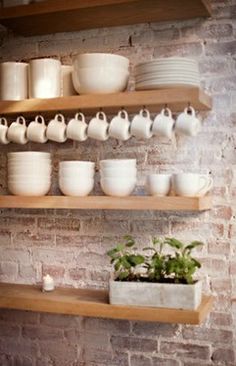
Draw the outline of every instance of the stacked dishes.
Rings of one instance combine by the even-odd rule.
[[[103,93],[113,93],[122,91],[126,89],[129,77],[129,60],[125,57],[118,55],[99,53],[89,53],[87,54],[82,54],[78,55],[74,58],[73,65],[72,77],[75,90],[80,94]]]
[[[155,89],[177,87],[190,87],[188,86],[196,87],[200,87],[200,77],[198,64],[196,60],[186,58],[178,57],[173,57],[169,58],[162,58],[138,64],[135,67],[134,74],[135,72],[135,86],[136,90],[142,90]]]
[[[86,161],[64,161],[59,163],[59,187],[61,191],[64,195],[71,196],[87,196],[92,190],[94,186],[95,163]]]
[[[120,197],[129,196],[135,188],[137,177],[136,159],[112,159],[108,160],[104,160],[100,161],[100,165],[101,185],[103,191],[106,195]]]
[[[49,153],[39,152],[24,152],[8,153],[8,188],[11,193],[15,195],[26,196],[43,196],[47,194],[50,189],[51,183],[51,158]]]

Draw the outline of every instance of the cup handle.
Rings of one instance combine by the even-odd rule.
[[[198,194],[204,193],[204,194],[208,192],[213,186],[213,179],[211,177],[207,177],[203,175],[204,176],[200,176],[200,180],[204,181],[203,182],[202,186],[201,187],[198,192]]]
[[[194,108],[192,106],[188,106],[188,107],[184,109],[184,113],[188,115],[190,114],[191,116],[195,117],[196,113]],[[190,112],[192,113],[189,113]]]
[[[5,117],[1,117],[0,120],[0,124],[3,125],[7,126],[7,119]]]
[[[150,112],[145,108],[144,108],[140,110],[139,114],[143,117],[148,117],[146,118],[150,119]]]
[[[61,114],[56,114],[55,119],[56,121],[61,123],[65,124],[65,119],[63,115]]]
[[[172,118],[172,114],[171,110],[167,107],[163,109],[162,110],[161,112],[162,116],[166,116],[170,118]]]
[[[40,124],[45,125],[45,121],[43,116],[39,115],[37,117],[36,115],[35,122]]]
[[[105,113],[101,111],[100,111],[96,114],[96,118],[101,119],[105,121],[107,121],[107,118]]]
[[[75,119],[79,121],[85,122],[85,117],[83,113],[80,112],[75,115]]]
[[[123,109],[119,111],[118,116],[121,118],[128,120],[128,114],[126,110]]]
[[[26,124],[26,122],[24,117],[23,116],[19,116],[16,120],[17,125],[18,124],[22,124],[24,127]]]

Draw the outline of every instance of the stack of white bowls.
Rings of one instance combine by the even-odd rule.
[[[162,58],[138,64],[135,67],[134,73],[135,75],[135,86],[136,90],[160,89],[161,88],[184,87],[190,87],[188,86],[196,87],[200,87],[200,78],[198,62],[192,59],[180,57],[171,57],[169,58]]]
[[[107,195],[111,196],[120,197],[129,196],[135,188],[137,177],[136,159],[109,159],[100,161],[100,165],[101,185],[103,192]]]
[[[59,187],[62,193],[67,196],[87,196],[92,190],[94,186],[95,163],[87,161],[64,161],[59,163]]]
[[[72,77],[75,90],[80,94],[105,93],[113,93],[123,91],[126,89],[129,77],[129,60],[125,57],[119,55],[100,53],[88,53],[86,54],[81,54],[76,56],[73,61],[73,66]]]
[[[50,153],[40,152],[35,152],[27,151],[29,152],[24,152],[8,153],[8,188],[11,193],[15,195],[26,196],[43,196],[47,194],[50,189],[51,185],[51,158]]]

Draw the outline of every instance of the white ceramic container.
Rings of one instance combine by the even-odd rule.
[[[30,159],[28,160],[37,159],[49,159],[51,158],[51,154],[46,152],[30,151],[24,151],[22,152],[12,152],[7,154],[9,160],[10,159]]]
[[[72,73],[73,67],[70,65],[62,65],[61,68],[61,96],[72,96],[77,94],[76,89],[75,91],[73,83],[72,78]]]
[[[104,193],[109,196],[119,197],[123,197],[128,196],[132,193],[135,187],[136,183],[136,178],[130,177],[132,178],[102,178],[101,181],[101,187]]]
[[[8,184],[8,188],[11,193],[15,195],[24,196],[43,196],[47,194],[50,189],[51,183],[51,182],[46,181],[41,183],[37,182],[34,185],[31,180],[28,182],[25,178],[22,182],[14,181],[9,181]]]
[[[210,176],[205,174],[184,173],[180,173],[178,174],[174,174],[172,177],[172,183],[173,189],[176,195],[180,196],[191,197],[199,197],[203,196],[208,192],[209,192],[213,185],[213,180]]]
[[[148,194],[149,194],[153,196],[165,196],[169,194],[171,189],[171,175],[169,174],[151,174],[147,176],[146,183],[146,187]]]
[[[109,286],[109,299],[111,304],[118,305],[128,305],[139,306],[154,307],[178,309],[192,310],[196,310],[201,303],[202,293],[202,285],[201,281],[198,281],[194,284],[190,285],[184,284],[169,284],[153,283],[131,282],[120,282],[111,280]]]
[[[105,160],[101,160],[100,163],[100,167],[101,169],[108,168],[116,168],[123,167],[127,168],[136,167],[136,159],[107,159]]]
[[[75,56],[73,62],[74,60],[74,65],[75,67],[84,68],[88,68],[88,67],[92,68],[96,67],[101,66],[105,68],[108,67],[123,68],[124,70],[128,70],[129,66],[129,59],[123,56],[119,55],[104,53],[86,53],[84,54],[80,54]]]
[[[28,64],[19,62],[5,62],[0,64],[0,100],[22,100],[27,99],[28,95]]]
[[[87,178],[82,177],[74,179],[68,178],[70,179],[63,178],[59,178],[59,187],[62,193],[67,196],[79,196],[81,197],[89,195],[89,194],[92,190],[94,186],[94,179],[92,178]]]

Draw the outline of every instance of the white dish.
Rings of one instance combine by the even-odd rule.
[[[100,169],[107,168],[127,167],[126,168],[132,167],[136,167],[136,159],[108,159],[104,160],[101,160],[99,164],[100,164]]]
[[[59,163],[59,167],[62,169],[72,169],[76,168],[83,169],[90,169],[94,170],[95,168],[95,164],[94,162],[86,161],[62,161]]]
[[[80,54],[75,56],[73,60],[73,64],[78,66],[80,68],[94,67],[101,66],[107,68],[105,67],[110,67],[123,68],[127,70],[129,66],[129,59],[123,56],[114,54],[104,53],[83,53],[85,54]]]
[[[178,88],[182,87],[186,88],[193,87],[200,87],[200,82],[199,84],[195,83],[183,83],[185,82],[174,83],[170,82],[172,83],[166,83],[162,84],[160,83],[146,84],[142,86],[143,85],[135,85],[135,89],[138,90],[146,90],[157,89],[174,88]]]
[[[93,190],[94,184],[94,179],[77,179],[73,181],[72,179],[66,179],[62,178],[60,179],[59,180],[59,187],[62,193],[67,196],[87,196]]]
[[[29,151],[25,151],[23,152],[12,152],[7,154],[7,155],[9,158],[13,157],[23,157],[21,158],[29,157],[46,158],[46,157],[49,158],[51,157],[51,154],[46,152],[39,152]]]
[[[136,183],[136,179],[119,178],[103,178],[100,183],[103,191],[106,195],[111,196],[118,197],[122,197],[129,196],[133,191],[135,187]]]
[[[49,191],[51,186],[51,182],[46,182],[35,184],[35,185],[30,182],[28,182],[24,181],[23,183],[15,182],[8,182],[8,188],[11,193],[15,195],[24,196],[42,196],[46,195]]]

